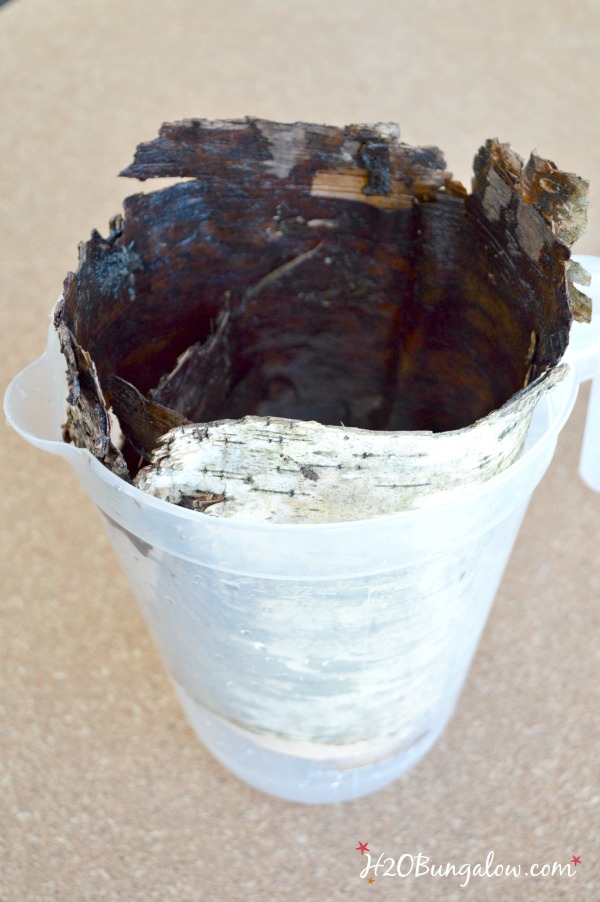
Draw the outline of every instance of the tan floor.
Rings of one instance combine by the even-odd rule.
[[[599,675],[600,499],[579,483],[576,471],[586,391],[562,436],[552,468],[534,497],[455,717],[435,749],[405,778],[370,798],[329,808],[307,808],[264,797],[227,774],[204,750],[187,726],[95,513],[65,464],[36,452],[2,425],[2,709],[6,719],[0,734],[0,901],[5,902],[264,900],[600,900]],[[590,228],[577,251],[600,254],[600,5],[591,1],[486,3],[473,0],[347,0],[343,4],[318,0],[102,0],[13,0],[0,8],[1,216],[0,264],[2,385],[44,347],[48,315],[67,271],[76,265],[76,244],[97,226],[101,231],[132,185],[116,179],[138,141],[151,138],[164,119],[253,115],[286,121],[400,121],[405,141],[441,145],[456,176],[468,180],[472,156],[485,137],[497,135],[525,154],[532,148],[592,180]],[[474,878],[462,889],[459,877],[360,879],[359,840],[393,858],[421,852],[434,864],[483,863],[491,850],[497,863],[523,867],[582,858],[573,877]]]

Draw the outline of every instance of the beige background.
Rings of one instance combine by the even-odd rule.
[[[576,472],[586,391],[562,436],[552,468],[534,497],[455,717],[436,748],[405,778],[369,799],[316,809],[270,799],[238,782],[207,755],[184,720],[95,512],[65,464],[35,451],[2,425],[1,700],[5,724],[1,730],[0,902],[267,900],[599,900],[600,894],[599,676],[600,499],[579,483]],[[0,8],[1,386],[44,349],[48,315],[67,271],[75,266],[77,242],[106,223],[136,186],[116,178],[140,140],[151,139],[164,119],[253,115],[286,121],[399,121],[405,141],[440,144],[455,175],[468,181],[472,157],[485,138],[496,134],[524,154],[533,148],[592,181],[590,229],[576,250],[600,254],[600,4],[594,0],[487,3],[483,0],[344,0],[126,0],[13,0]],[[582,857],[574,878],[474,879],[462,890],[457,878],[379,879],[371,886],[360,878],[359,840],[392,857],[421,852],[437,864],[479,862],[493,849],[496,863],[529,865]]]

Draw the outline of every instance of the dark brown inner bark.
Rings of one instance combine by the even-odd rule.
[[[471,423],[500,405],[524,384],[532,330],[525,317],[515,316],[513,274],[496,267],[493,281],[487,271],[492,255],[460,198],[452,197],[391,212],[355,202],[299,198],[275,223],[281,237],[266,243],[254,210],[241,209],[236,198],[221,198],[218,227],[201,216],[212,201],[198,184],[186,183],[156,195],[139,195],[127,202],[125,230],[108,249],[98,235],[99,258],[88,284],[90,299],[96,299],[89,315],[79,316],[78,338],[96,363],[103,386],[114,373],[192,421],[242,417],[247,414],[272,415],[373,429],[455,429]],[[167,385],[158,384],[191,345],[196,345],[197,358]],[[198,206],[195,221],[176,221],[185,191],[185,210]],[[220,312],[229,308],[228,323],[208,346]],[[123,268],[129,263],[136,281],[130,295],[123,283]],[[107,308],[118,280],[121,291],[110,312]],[[140,219],[150,227],[139,229]]]

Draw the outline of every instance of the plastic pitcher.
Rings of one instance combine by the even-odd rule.
[[[419,760],[441,734],[453,711],[532,492],[551,462],[559,432],[571,412],[581,380],[594,379],[581,465],[583,478],[597,491],[600,485],[600,317],[591,325],[573,324],[566,360],[571,364],[569,375],[538,402],[521,456],[499,475],[418,509],[361,521],[307,525],[253,524],[219,519],[163,502],[120,480],[88,453],[61,440],[66,404],[65,366],[52,326],[46,353],[14,378],[4,398],[8,422],[33,445],[66,458],[98,508],[192,727],[212,754],[235,775],[263,791],[294,801],[321,803],[352,799],[383,787]],[[600,311],[600,258],[579,257],[592,276],[591,294]]]

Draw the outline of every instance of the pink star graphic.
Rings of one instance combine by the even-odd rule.
[[[366,852],[371,852],[368,848],[368,842],[366,843],[361,843],[359,840],[359,843],[355,850],[361,852],[361,855],[365,853]]]

